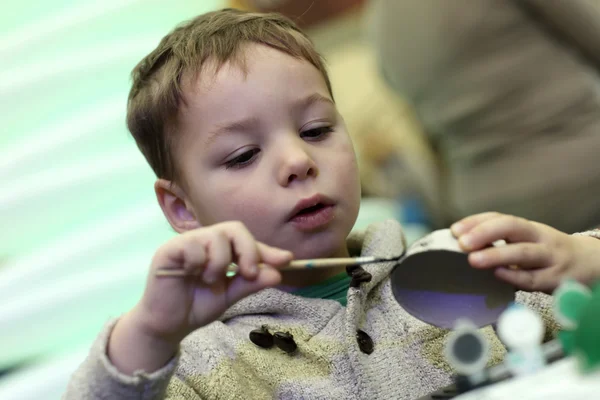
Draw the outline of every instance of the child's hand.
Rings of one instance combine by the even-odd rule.
[[[293,257],[291,252],[277,249],[256,241],[243,224],[238,222],[226,222],[186,232],[171,239],[158,249],[153,258],[145,291],[139,303],[118,321],[110,337],[108,351],[110,358],[118,369],[128,374],[140,369],[152,371],[164,365],[174,354],[181,340],[194,330],[215,321],[224,311],[239,300],[264,288],[277,285],[281,279],[280,272],[274,268],[257,268],[259,261],[274,267],[286,265]],[[158,277],[154,275],[160,267],[181,268],[194,275],[185,277]],[[226,277],[227,268],[234,261],[239,267],[238,274],[232,278]]]
[[[588,284],[600,277],[600,243],[596,239],[583,236],[571,236],[546,225],[517,217],[490,212],[468,217],[452,225],[451,229],[463,250],[469,251],[469,263],[476,268],[496,268],[495,272],[497,277],[523,290],[534,291],[552,292],[564,278],[570,277]],[[490,246],[494,242],[502,239],[508,242],[506,246]]]
[[[287,264],[292,258],[291,252],[277,249],[256,241],[243,224],[239,222],[226,222],[187,232],[173,238],[157,250],[153,259],[145,293],[138,307],[139,311],[144,314],[149,328],[158,335],[173,336],[176,340],[180,340],[192,331],[214,321],[228,308],[240,299],[267,287],[277,285],[282,277],[275,268],[258,268],[259,261],[275,267]],[[183,268],[194,277],[156,277],[155,273],[160,267]],[[226,278],[227,268],[234,261],[239,267],[239,273],[233,278]]]

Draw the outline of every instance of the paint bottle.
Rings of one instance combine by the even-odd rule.
[[[573,345],[573,354],[577,359],[582,371],[588,373],[600,370],[600,280],[593,286],[590,299],[582,308],[579,318],[578,325],[574,332]]]
[[[487,380],[485,369],[490,356],[490,346],[486,337],[478,330],[477,326],[467,319],[458,319],[454,329],[448,336],[444,349],[444,354],[446,359],[462,379],[457,379],[457,389],[461,393],[483,385]]]
[[[553,293],[553,315],[562,328],[558,334],[558,338],[563,346],[563,350],[566,355],[572,354],[574,346],[574,333],[578,326],[582,312],[592,297],[592,291],[586,286],[572,279],[568,279],[563,281]]]
[[[499,337],[509,350],[504,361],[508,370],[515,376],[520,376],[534,373],[543,368],[546,363],[541,344],[543,340],[545,329],[543,321],[539,315],[529,308],[520,304],[514,303],[501,314],[497,323],[497,332]]]

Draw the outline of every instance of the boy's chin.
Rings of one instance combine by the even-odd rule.
[[[294,259],[338,258],[339,257],[347,257],[348,255],[346,240],[351,230],[339,225],[340,220],[334,220],[334,223],[320,231],[310,233],[294,231],[296,232],[285,231],[285,235],[282,233],[279,238],[286,237],[285,242],[273,240],[273,246],[285,249],[291,251],[294,255]]]
[[[292,250],[295,259],[307,259],[328,258],[347,257],[348,253],[345,241],[336,240],[335,242],[322,239],[320,240],[310,241],[304,244],[299,248],[297,247]]]

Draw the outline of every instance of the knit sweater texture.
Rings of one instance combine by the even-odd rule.
[[[333,300],[304,298],[275,289],[265,289],[236,303],[217,321],[190,334],[182,342],[178,353],[165,367],[151,373],[136,371],[132,377],[120,373],[107,357],[107,342],[116,320],[109,321],[93,345],[87,358],[73,375],[64,396],[63,400],[137,399],[142,400],[173,399],[185,400],[212,399],[415,399],[451,383],[452,370],[443,357],[443,344],[448,331],[427,324],[411,316],[397,303],[392,294],[389,277],[393,263],[364,266],[372,275],[372,281],[347,290],[347,308]],[[401,227],[395,220],[370,225],[365,232],[352,233],[348,239],[348,247],[352,255],[391,257],[403,251],[404,238]],[[249,341],[249,332],[266,324],[270,332],[286,332],[291,334],[298,348],[290,355],[276,347],[264,349]],[[551,317],[551,297],[540,293],[517,292],[515,299],[539,312],[546,322],[548,334],[552,335],[557,328]],[[491,327],[484,327],[483,331],[491,343],[491,364],[499,363],[506,351]],[[357,341],[357,330],[363,330],[372,340],[375,348],[371,354],[362,353]]]

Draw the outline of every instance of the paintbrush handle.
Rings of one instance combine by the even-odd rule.
[[[292,261],[287,265],[277,269],[281,271],[316,268],[329,268],[341,266],[360,265],[379,261],[376,257],[358,257],[354,258],[331,258],[307,260],[296,260]],[[172,269],[164,268],[156,271],[155,276],[160,277],[181,277],[188,276],[188,273],[182,269]],[[232,263],[228,269],[228,273],[237,273],[238,266]],[[257,266],[262,269],[268,265],[262,263]]]
[[[308,260],[298,260],[292,261],[286,266],[281,268],[281,270],[288,270],[310,268],[321,268],[332,267],[367,264],[366,263],[374,262],[378,259],[375,257],[356,257],[354,258],[331,258]]]

